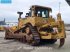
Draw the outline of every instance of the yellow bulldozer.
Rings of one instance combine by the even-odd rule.
[[[37,5],[32,5],[29,10],[30,10],[28,14],[27,12],[25,18],[21,18],[21,14],[22,16],[23,12],[16,12],[19,14],[18,23],[18,24],[15,28],[15,30],[11,29],[14,27],[10,28],[5,28],[6,33],[5,34],[5,39],[18,39],[26,42],[30,44],[31,45],[39,45],[42,40],[47,40],[47,42],[53,44],[54,43],[59,39],[60,40],[60,44],[59,47],[62,47],[64,45],[66,34],[65,35],[64,21],[62,21],[61,16],[61,15],[59,12],[57,15],[57,19],[56,20],[49,14],[53,11],[52,10],[50,7],[46,7]]]
[[[0,31],[4,31],[4,27],[2,26],[0,26]]]

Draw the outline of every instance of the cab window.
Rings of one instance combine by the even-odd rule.
[[[48,18],[49,17],[49,13],[47,9],[36,9],[35,12],[36,10],[35,15],[39,17],[44,17]]]

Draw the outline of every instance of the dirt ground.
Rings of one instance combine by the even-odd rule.
[[[59,44],[59,40],[54,44],[50,45],[50,44],[43,45],[34,47],[24,43],[18,42],[20,41],[10,40],[6,40],[4,39],[5,33],[6,32],[0,32],[0,52],[70,52],[70,31],[66,31],[66,35],[67,35],[65,43],[63,47],[61,48],[57,48]]]

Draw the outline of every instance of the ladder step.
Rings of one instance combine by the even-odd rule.
[[[41,39],[39,37],[35,37],[34,39]]]
[[[33,33],[34,35],[38,35],[38,33]]]
[[[40,36],[38,35],[32,35],[35,36]]]

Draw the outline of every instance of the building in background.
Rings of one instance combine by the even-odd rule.
[[[5,19],[5,17],[3,21],[0,21],[0,25],[6,25]]]

